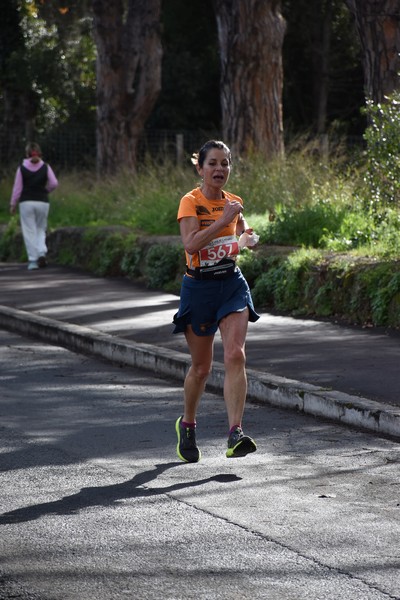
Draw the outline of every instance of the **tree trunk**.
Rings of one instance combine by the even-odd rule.
[[[313,75],[315,127],[317,135],[322,135],[326,133],[327,111],[330,78],[329,69],[329,62],[331,42],[331,35],[332,15],[333,11],[332,0],[317,0],[314,4],[314,13],[317,17],[313,24]]]
[[[366,100],[372,100],[376,103],[381,102],[395,90],[399,88],[399,82],[400,60],[399,56],[400,48],[400,30],[399,26],[400,14],[400,4],[398,0],[344,0],[354,17],[363,52],[363,63]]]
[[[263,153],[267,159],[282,155],[284,151],[282,108],[283,71],[282,62],[282,48],[285,30],[285,22],[280,12],[280,0],[214,0],[218,31],[221,67],[221,103],[224,140],[230,145],[236,154],[244,154],[254,151]]]
[[[158,97],[161,87],[161,65],[162,53],[160,33],[160,22],[161,0],[129,0],[126,15],[124,11],[125,3],[121,0],[93,0],[94,26],[97,54],[97,171],[113,174],[123,167],[136,171],[138,142],[141,133]]]

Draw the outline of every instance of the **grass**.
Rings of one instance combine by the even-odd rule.
[[[175,218],[180,197],[192,186],[190,169],[178,168],[171,164],[153,164],[145,163],[135,177],[128,171],[121,172],[117,177],[98,180],[90,173],[73,173],[60,178],[60,185],[53,195],[49,223],[51,227],[58,227],[62,225],[89,226],[94,225],[123,225],[150,235],[176,235],[180,232]]]
[[[361,168],[349,167],[349,161],[340,154],[326,164],[306,149],[297,147],[296,151],[288,152],[286,159],[266,163],[261,156],[253,156],[234,164],[227,188],[244,198],[247,221],[257,230],[263,243],[322,249],[334,252],[355,252],[389,258],[400,255],[400,214],[395,207],[371,210]],[[200,181],[192,165],[177,166],[170,162],[156,162],[146,161],[135,177],[127,171],[120,173],[117,177],[97,179],[93,173],[87,172],[58,173],[60,186],[51,196],[50,229],[69,226],[83,226],[125,225],[135,232],[151,235],[179,235],[176,215],[179,201],[183,194],[197,185]],[[0,181],[0,223],[10,223],[8,205],[13,179],[13,172]]]

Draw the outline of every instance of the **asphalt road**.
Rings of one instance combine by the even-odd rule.
[[[227,427],[222,398],[209,392],[204,396],[199,415],[198,436],[203,456],[201,463],[188,465],[176,461],[174,423],[182,408],[182,384],[143,372],[0,331],[0,475],[1,495],[0,518],[0,598],[30,600],[117,600],[121,599],[218,600],[252,599],[285,600],[379,600],[400,598],[400,481],[399,477],[400,443],[305,415],[257,404],[248,403],[244,426],[258,443],[258,452],[242,459],[225,459]]]
[[[299,408],[306,413],[331,419],[400,439],[400,412],[399,373],[400,355],[399,332],[356,327],[332,322],[293,318],[262,313],[259,322],[250,324],[246,343],[248,394],[254,399],[280,407]],[[128,280],[97,277],[81,271],[52,265],[45,269],[28,272],[25,265],[0,263],[0,327],[81,352],[85,351],[128,364],[134,367],[146,366],[157,374],[163,372],[183,379],[189,359],[188,350],[183,335],[172,335],[172,319],[180,300],[174,295],[148,289]],[[221,389],[223,382],[221,340],[216,335],[214,367],[208,382],[214,389]]]

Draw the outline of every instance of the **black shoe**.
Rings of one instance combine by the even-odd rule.
[[[40,256],[38,259],[38,264],[39,268],[43,268],[47,266],[47,261],[45,257],[44,256]]]
[[[242,457],[248,454],[248,453],[255,452],[257,448],[256,444],[252,438],[243,434],[242,428],[238,427],[229,435],[228,442],[228,448],[226,453],[226,457],[230,458],[235,457]]]
[[[194,428],[186,428],[181,425],[182,417],[179,417],[176,422],[176,429],[178,440],[176,450],[178,456],[182,461],[190,463],[199,461],[201,457],[201,453],[196,444],[196,434]]]

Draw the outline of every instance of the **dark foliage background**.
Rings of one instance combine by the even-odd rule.
[[[0,157],[2,165],[14,162],[19,157],[27,139],[37,138],[56,163],[66,162],[71,166],[91,167],[94,163],[96,115],[95,94],[95,51],[89,0],[56,0],[52,2],[28,2],[24,0],[8,0],[0,25]],[[359,110],[364,106],[363,79],[359,44],[350,13],[342,0],[282,0],[282,11],[288,25],[283,50],[284,78],[283,111],[286,142],[300,135],[315,135],[318,116],[318,91],[323,83],[328,91],[324,131],[330,135],[361,136],[365,128],[365,119]],[[219,94],[219,63],[217,31],[212,1],[163,0],[162,7],[163,64],[161,93],[146,126],[146,131],[195,132],[202,137],[221,130],[221,112]],[[323,31],[322,22],[328,25],[329,45],[324,47]],[[63,146],[67,143],[74,144],[74,149],[68,154]],[[321,76],[321,66],[323,59],[327,67]]]

